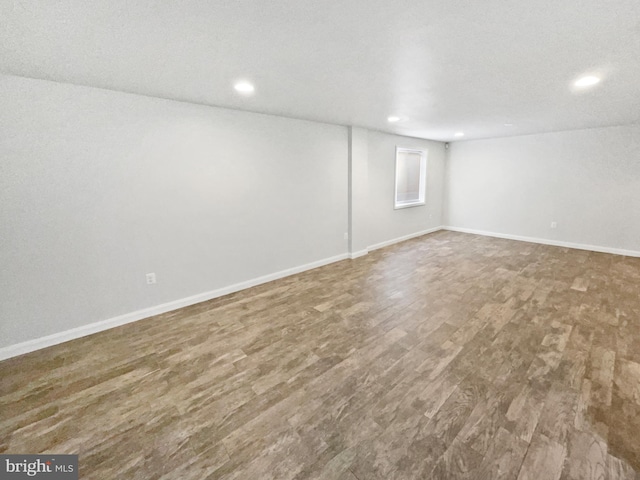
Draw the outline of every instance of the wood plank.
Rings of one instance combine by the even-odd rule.
[[[373,480],[430,478],[507,479],[640,478],[640,295],[640,260],[451,232],[439,232],[375,251],[356,260],[343,261],[16,358],[0,362],[0,453],[78,453],[82,478],[189,478],[234,479],[255,478]]]
[[[565,455],[565,450],[564,446],[553,441],[541,434],[536,434],[533,438],[530,444],[518,475],[517,480],[557,480],[561,477]]]
[[[607,477],[607,448],[605,443],[601,441],[593,434],[580,431],[573,431],[568,435],[567,450],[567,460],[565,464],[562,476],[562,480],[605,480]]]

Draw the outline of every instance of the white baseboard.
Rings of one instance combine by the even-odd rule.
[[[622,249],[584,244],[532,237],[492,232],[487,231],[464,228],[449,226],[444,226],[443,229],[446,230],[464,233],[501,238],[519,241],[577,249],[597,252],[614,254],[635,257],[640,257],[640,251]]]
[[[349,254],[342,254],[252,279],[215,290],[132,312],[43,337],[0,348],[0,361],[79,338],[143,319],[209,300],[255,286],[349,258],[353,259],[365,255],[370,251],[441,230],[446,230],[534,243],[635,257],[640,257],[640,251],[598,246],[531,237],[449,226],[440,226],[369,246],[367,249]]]
[[[43,337],[0,348],[0,361],[96,333],[146,318],[164,313],[219,297],[255,286],[285,277],[349,258],[349,254],[345,253],[296,267],[291,268],[207,292],[121,315]]]
[[[368,249],[370,251],[385,247],[390,245],[404,241],[438,231],[443,229],[443,226],[433,227],[433,228],[417,232],[407,235],[389,240],[369,246]]]

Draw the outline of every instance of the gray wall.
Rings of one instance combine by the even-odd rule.
[[[343,127],[214,108],[57,83],[1,75],[0,92],[0,347],[47,335],[345,253],[347,249],[347,128]],[[146,272],[156,272],[158,284],[149,286],[144,281]]]
[[[442,214],[445,152],[444,143],[370,131],[368,137],[369,175],[369,192],[370,232],[369,245],[375,245],[392,239],[409,235],[442,225]],[[427,151],[426,205],[394,210],[395,150],[396,146]]]
[[[446,223],[451,226],[484,231],[617,249],[640,251],[640,126],[624,126],[475,141],[456,142],[451,146],[447,163]],[[557,222],[557,229],[551,229],[551,222]]]
[[[369,188],[368,171],[369,167],[368,146],[368,130],[362,128],[350,127],[349,132],[350,151],[349,168],[349,192],[350,196],[349,203],[349,223],[350,227],[349,250],[352,257],[366,253],[369,245],[370,228],[369,201]]]
[[[85,333],[95,323],[196,296],[308,264],[347,255],[349,246],[343,235],[351,229],[353,237],[352,251],[365,252],[368,245],[388,242],[441,224],[444,144],[357,129],[352,148],[351,211],[349,207],[349,129],[345,127],[189,104],[92,88],[0,75],[0,304],[0,348],[5,356],[47,345],[37,339],[75,329]],[[395,145],[428,149],[427,206],[393,211]],[[146,285],[145,273],[155,272],[158,284]],[[13,346],[33,340],[28,348]],[[71,331],[64,339],[78,336]]]

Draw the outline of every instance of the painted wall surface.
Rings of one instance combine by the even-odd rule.
[[[349,248],[350,254],[362,254],[367,251],[369,244],[370,229],[368,177],[368,130],[362,128],[350,127],[349,132]]]
[[[447,165],[446,224],[456,227],[610,248],[640,251],[640,133],[640,126],[622,126],[497,139],[457,142],[451,145]],[[551,229],[551,222],[557,222],[557,228]]]
[[[369,245],[375,245],[392,239],[409,235],[442,225],[442,215],[445,153],[445,143],[370,131],[368,136],[369,174],[369,195],[370,229]],[[426,205],[400,209],[394,209],[395,178],[395,146],[427,151],[427,172]]]
[[[348,153],[347,128],[337,126],[188,104],[110,91],[0,75],[0,347],[10,345],[200,293],[347,252]],[[145,273],[156,272],[157,285],[146,285]]]

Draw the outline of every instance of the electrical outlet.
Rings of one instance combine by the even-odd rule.
[[[156,282],[156,274],[154,273],[150,273],[146,274],[146,283],[149,284],[155,284]]]
[[[344,240],[348,240],[349,239],[349,235],[346,231],[344,234]]]
[[[551,222],[551,227],[552,229],[556,229],[557,227],[557,222]]]

